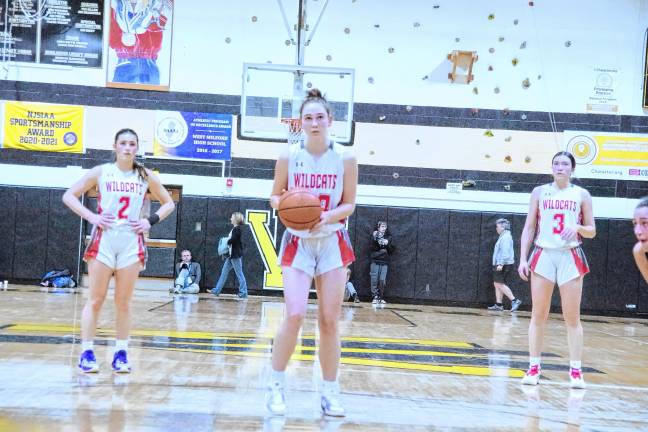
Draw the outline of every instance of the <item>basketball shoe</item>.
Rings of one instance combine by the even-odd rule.
[[[520,306],[522,303],[522,301],[518,299],[516,299],[512,302],[510,311],[513,312],[517,311]]]
[[[286,410],[285,398],[283,386],[280,382],[272,382],[268,387],[266,391],[266,407],[269,412],[273,415],[284,415]]]
[[[585,389],[586,385],[584,379],[581,369],[570,368],[570,387],[576,389]]]
[[[524,377],[522,379],[522,384],[529,385],[538,385],[540,380],[541,370],[540,365],[534,365],[530,366]]]
[[[86,350],[81,354],[78,366],[80,370],[85,373],[95,373],[99,371],[98,365],[96,361],[96,358],[92,350]]]
[[[322,392],[321,397],[321,408],[324,415],[335,417],[345,417],[345,411],[339,400],[339,392]]]
[[[126,350],[120,350],[115,352],[112,363],[112,369],[117,373],[131,373],[131,367],[128,361],[127,354]]]

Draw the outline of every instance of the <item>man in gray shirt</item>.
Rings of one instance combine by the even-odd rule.
[[[495,245],[492,261],[493,267],[493,276],[496,298],[496,303],[488,308],[490,310],[499,311],[503,310],[502,300],[504,295],[511,300],[511,312],[517,311],[522,302],[514,296],[507,283],[514,266],[514,248],[512,236],[510,230],[510,222],[506,219],[501,218],[496,221],[496,231],[500,235]]]
[[[176,264],[176,278],[174,282],[174,286],[171,291],[176,294],[195,294],[200,291],[199,284],[201,276],[201,267],[199,263],[192,261],[191,251],[187,250],[183,250],[181,253],[181,257],[182,261]]]

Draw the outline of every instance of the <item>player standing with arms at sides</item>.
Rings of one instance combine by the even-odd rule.
[[[646,283],[648,283],[648,196],[639,201],[635,209],[633,218],[634,232],[638,240],[633,249],[633,255],[638,268]]]
[[[571,183],[570,178],[576,165],[573,155],[565,151],[556,153],[552,160],[553,182],[535,188],[531,195],[529,210],[521,238],[521,260],[518,271],[523,280],[531,279],[532,313],[529,329],[530,368],[522,379],[523,384],[538,385],[541,372],[540,359],[545,328],[550,309],[552,293],[556,282],[559,286],[563,317],[566,325],[570,358],[570,387],[575,388],[585,388],[581,365],[583,341],[583,331],[580,319],[580,311],[583,277],[589,270],[585,256],[580,246],[582,237],[595,238],[596,232],[591,195],[584,189]],[[528,252],[533,240],[535,245],[529,260]]]
[[[296,188],[306,189],[319,197],[323,210],[320,221],[310,230],[287,229],[283,236],[279,258],[283,273],[285,306],[285,316],[274,340],[272,355],[272,373],[266,397],[266,405],[271,414],[280,415],[285,414],[284,378],[285,370],[296,345],[298,335],[306,313],[310,287],[314,279],[318,297],[319,358],[322,370],[323,381],[321,387],[321,409],[325,415],[344,416],[344,409],[339,400],[338,372],[341,348],[338,324],[346,281],[346,267],[356,259],[343,221],[354,212],[355,205],[358,171],[356,158],[345,151],[344,147],[330,140],[328,130],[332,123],[331,108],[318,89],[310,89],[299,110],[302,128],[305,133],[305,141],[289,146],[279,157],[276,164],[273,188],[270,202],[273,209],[278,209],[281,196],[284,191]]]
[[[63,202],[78,215],[94,225],[91,239],[83,258],[87,262],[89,277],[89,296],[83,310],[81,326],[82,352],[79,363],[79,370],[86,373],[98,372],[98,366],[94,352],[93,341],[96,331],[98,317],[107,294],[110,277],[115,274],[115,282],[116,338],[112,369],[119,373],[129,373],[131,368],[127,355],[131,319],[130,312],[130,303],[139,272],[144,268],[147,257],[143,234],[150,230],[151,226],[168,216],[175,208],[172,198],[153,172],[135,161],[138,145],[138,136],[132,129],[123,129],[117,132],[114,142],[115,162],[94,167],[68,189],[63,196]],[[161,204],[159,211],[147,218],[140,218],[147,189]],[[79,198],[89,190],[98,187],[98,213],[94,213],[80,203]]]

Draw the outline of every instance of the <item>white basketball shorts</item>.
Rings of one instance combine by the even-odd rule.
[[[560,286],[578,277],[583,276],[589,272],[589,267],[584,253],[581,247],[577,247],[569,249],[544,249],[536,246],[533,251],[530,257],[529,262],[530,269],[534,272],[547,279],[556,283]]]
[[[95,227],[92,233],[91,240],[84,253],[84,259],[86,262],[94,258],[111,268],[116,270],[127,267],[139,261],[144,269],[147,258],[147,252],[143,235],[137,234],[129,229],[111,229],[105,230]]]
[[[278,261],[278,265],[299,269],[312,276],[320,275],[334,269],[347,266],[356,260],[348,233],[346,229],[341,229],[327,236],[314,238],[298,237],[285,230],[282,240]]]

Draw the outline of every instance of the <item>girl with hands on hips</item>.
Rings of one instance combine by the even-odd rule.
[[[82,351],[78,366],[82,373],[96,373],[99,369],[94,350],[94,340],[98,317],[107,294],[109,282],[114,273],[116,282],[114,296],[116,315],[116,336],[114,353],[111,368],[118,373],[130,373],[131,367],[128,358],[128,342],[131,321],[130,304],[138,274],[145,266],[147,254],[143,233],[147,232],[152,226],[169,215],[175,207],[170,195],[162,185],[156,174],[135,161],[139,143],[137,134],[132,129],[123,129],[117,132],[114,141],[114,161],[91,169],[65,192],[62,200],[70,209],[93,225],[92,235],[83,257],[87,264],[89,279],[88,299],[83,310],[81,324]],[[162,204],[157,212],[147,218],[141,217],[147,190]],[[80,197],[92,188],[98,188],[98,212],[94,213],[80,202]]]

